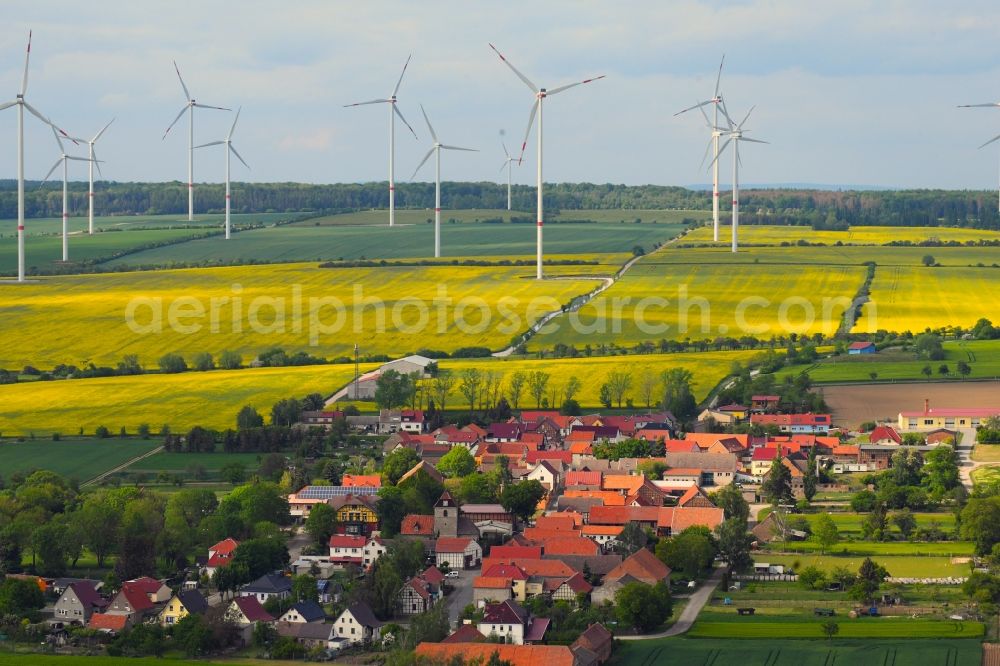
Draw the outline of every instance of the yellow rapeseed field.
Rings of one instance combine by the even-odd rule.
[[[267,416],[274,402],[287,397],[300,397],[316,391],[326,396],[352,380],[354,365],[327,365],[287,368],[264,368],[227,371],[193,372],[170,375],[153,374],[136,376],[24,383],[0,386],[0,432],[5,435],[34,433],[42,437],[54,432],[74,436],[82,428],[85,434],[91,434],[102,424],[115,433],[123,426],[133,434],[141,423],[148,423],[156,433],[163,424],[169,424],[175,433],[197,425],[214,428],[235,427],[236,414],[243,405],[250,404]]]
[[[876,269],[869,300],[875,305],[866,304],[855,331],[872,332],[880,329],[917,332],[948,326],[970,327],[982,316],[997,321],[1000,310],[1000,269],[989,267],[977,268],[881,266]]]
[[[274,346],[330,357],[350,355],[356,342],[364,354],[402,355],[426,347],[448,351],[467,346],[501,348],[538,318],[596,287],[595,279],[534,280],[534,267],[462,266],[436,267],[403,266],[322,269],[313,264],[266,265],[51,277],[27,286],[0,286],[0,318],[3,322],[3,350],[0,354],[0,368],[19,369],[28,364],[45,369],[59,363],[116,364],[125,354],[137,354],[144,365],[154,367],[159,357],[171,351],[188,357],[199,352],[237,351],[249,362],[259,351]],[[615,264],[552,267],[551,275],[606,274],[617,269]]]
[[[894,241],[920,242],[935,238],[943,242],[955,241],[959,242],[1000,239],[1000,232],[965,228],[857,226],[845,231],[816,231],[807,226],[741,225],[739,229],[740,242],[746,244],[779,245],[783,242],[795,243],[800,240],[831,245],[838,243],[860,245],[881,245]],[[712,243],[713,232],[711,225],[696,228],[683,239],[683,243]],[[727,225],[720,228],[720,243],[728,245],[731,241],[731,228]]]

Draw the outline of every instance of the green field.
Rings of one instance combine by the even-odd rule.
[[[319,225],[303,222],[302,224],[251,230],[236,234],[228,241],[221,237],[194,240],[180,245],[152,249],[109,262],[108,266],[167,266],[182,263],[289,262],[330,260],[424,258],[433,256],[434,229],[432,224],[399,225],[395,227],[368,225]],[[679,224],[627,224],[596,223],[592,224],[552,224],[545,227],[545,255],[630,252],[638,244],[650,252],[656,243],[662,243],[676,236],[684,228]],[[441,223],[442,258],[463,258],[471,256],[505,257],[533,255],[536,245],[536,226],[525,224]]]
[[[849,639],[894,639],[975,638],[984,636],[984,624],[968,620],[963,622],[892,617],[862,618],[852,619],[841,616],[837,621],[840,628],[838,637]],[[821,626],[826,619],[802,619],[806,616],[756,616],[752,618],[738,617],[734,607],[724,621],[719,618],[713,621],[698,620],[688,634],[691,638],[752,639],[777,639],[795,636],[804,639],[825,639]]]
[[[0,441],[0,474],[7,477],[16,472],[27,472],[38,469],[46,469],[80,481],[85,481],[159,446],[161,442],[150,440],[127,439],[123,440],[117,438],[102,440],[87,438],[65,438],[57,442],[46,439],[29,440],[22,442],[7,440]],[[10,434],[11,429],[4,427],[5,434]]]
[[[853,227],[846,231],[817,231],[807,226],[741,225],[739,229],[740,242],[749,245],[779,245],[784,242],[789,243],[803,241],[833,245],[839,242],[846,245],[883,245],[890,242],[910,241],[915,243],[935,239],[944,242],[956,241],[963,242],[1000,239],[1000,233],[995,231],[964,228],[930,227],[897,227],[863,226]],[[710,224],[694,230],[684,241],[690,243],[712,243],[713,232]],[[720,242],[728,244],[731,238],[731,227],[720,227]],[[934,253],[938,248],[925,248],[925,252]]]
[[[660,664],[675,666],[832,666],[838,664],[844,666],[911,666],[980,666],[982,655],[980,641],[971,639],[931,640],[915,638],[907,640],[789,640],[788,634],[764,641],[751,641],[722,637],[707,640],[675,638],[622,642],[610,663],[614,666],[654,666]]]
[[[952,378],[961,378],[957,371],[957,363],[964,360],[971,368],[970,378],[991,378],[1000,376],[1000,340],[958,342],[950,341],[944,343],[945,360],[931,362],[917,359],[915,353],[887,350],[869,355],[842,355],[823,359],[805,369],[814,382],[871,381],[871,372],[877,373],[877,381],[888,381],[902,379],[927,380],[921,369],[930,364],[935,379],[941,379],[938,369],[941,364],[948,364]],[[802,367],[785,368],[777,373],[778,377],[798,374],[804,371]]]
[[[81,427],[88,434],[102,424],[116,434],[122,425],[133,434],[141,423],[148,423],[156,433],[163,424],[169,424],[174,432],[182,432],[195,425],[219,429],[234,427],[236,414],[243,405],[251,404],[266,415],[274,403],[286,397],[300,397],[313,392],[329,394],[349,382],[354,373],[352,365],[326,365],[285,368],[265,368],[230,371],[192,372],[169,375],[147,375],[0,385],[0,431],[7,435],[35,433],[39,435],[55,432],[74,435]]]
[[[874,561],[885,567],[892,577],[921,577],[934,578],[967,576],[970,570],[968,563],[952,563],[952,557],[948,555],[928,556],[881,554],[873,550],[869,550]],[[775,554],[768,552],[755,554],[755,561],[781,565],[788,567],[798,563],[799,570],[810,565],[829,573],[834,567],[844,567],[852,571],[857,571],[867,554],[851,553],[845,555],[837,554],[820,555],[807,553],[787,554]],[[938,545],[951,546],[955,557],[966,559],[972,554],[971,546],[963,548],[959,542],[937,544],[918,544],[924,548]],[[839,553],[840,544],[834,552]],[[876,544],[863,544],[869,546]]]
[[[141,474],[151,477],[161,472],[186,477],[189,481],[195,476],[194,469],[199,468],[205,475],[197,481],[219,481],[218,473],[226,465],[232,463],[240,463],[244,465],[249,476],[259,467],[260,459],[267,454],[255,453],[174,453],[160,452],[137,462],[122,472],[131,477]]]
[[[0,313],[5,331],[0,367],[20,368],[27,364],[48,369],[59,363],[115,364],[126,354],[137,354],[144,365],[153,368],[162,354],[237,351],[249,362],[261,351],[274,346],[331,357],[351,355],[357,341],[362,353],[401,356],[426,347],[450,351],[467,345],[502,349],[533,322],[599,285],[595,279],[534,280],[533,266],[391,266],[368,268],[322,268],[306,264],[266,265],[68,276],[46,279],[37,284],[0,287]],[[608,266],[564,266],[576,272],[589,268],[608,272]]]
[[[566,220],[633,224],[637,218],[644,224],[679,224],[688,219],[702,220],[710,217],[710,211],[696,210],[607,209],[567,210],[546,213],[545,223],[555,225]],[[374,226],[388,224],[388,210],[376,209],[314,218],[294,224],[300,226]],[[487,220],[501,219],[508,224],[513,217],[534,219],[535,212],[500,209],[463,209],[449,210],[445,200],[442,215],[443,224],[454,220],[458,223],[472,223]],[[433,211],[428,209],[405,209],[397,208],[395,212],[396,225],[409,225],[426,224],[428,219],[433,220]]]
[[[172,228],[198,232],[223,226],[225,217],[223,213],[195,214],[194,221],[188,221],[186,214],[94,216],[95,231],[112,231]],[[230,220],[234,226],[272,224],[297,219],[309,213],[233,213]],[[29,218],[25,223],[27,236],[38,235],[61,234],[61,217],[51,217],[49,218]],[[72,213],[68,221],[69,231],[86,233],[88,226],[86,210],[76,214]],[[14,237],[15,219],[0,219],[0,238],[8,239]]]
[[[859,538],[862,531],[862,523],[866,515],[852,512],[830,512],[829,515],[840,533],[842,539],[848,537]],[[939,529],[948,532],[954,530],[956,525],[955,515],[950,512],[933,513],[929,512],[913,513],[919,527],[925,527],[935,523]],[[812,526],[824,514],[820,513],[813,514],[796,514],[795,518],[805,518]],[[852,547],[864,548],[870,546],[876,547],[890,545],[886,543],[870,543],[865,542],[848,544]],[[929,544],[909,544],[916,551]],[[848,545],[842,542],[833,548],[839,549]],[[789,542],[792,547],[801,542]],[[895,534],[895,527],[889,531]]]

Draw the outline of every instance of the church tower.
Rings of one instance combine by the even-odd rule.
[[[446,489],[434,506],[434,523],[435,531],[439,537],[458,537],[458,518],[459,514],[458,507],[453,498]]]

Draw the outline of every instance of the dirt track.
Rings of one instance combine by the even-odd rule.
[[[922,410],[925,398],[929,400],[932,407],[947,408],[970,407],[1000,407],[1000,382],[969,382],[965,383],[928,383],[860,385],[818,387],[832,411],[835,424],[855,428],[865,421],[887,420],[895,422],[900,411]]]

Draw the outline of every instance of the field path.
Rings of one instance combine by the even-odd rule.
[[[692,595],[677,621],[671,627],[664,631],[656,634],[649,634],[637,636],[616,635],[616,639],[625,641],[638,640],[649,640],[676,636],[687,632],[694,623],[702,609],[710,599],[721,580],[726,568],[718,567],[699,589]]]
[[[112,474],[119,472],[144,459],[161,452],[165,449],[162,445],[145,453],[135,457],[91,479],[80,484],[81,488],[90,485],[98,483]]]

